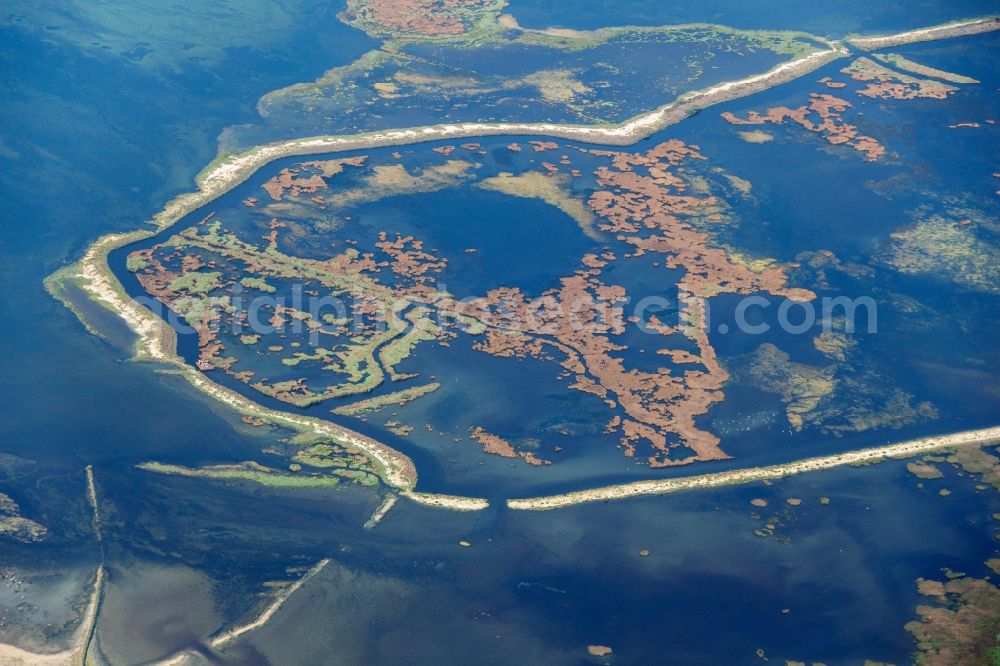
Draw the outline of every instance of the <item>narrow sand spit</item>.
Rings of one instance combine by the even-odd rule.
[[[828,456],[807,459],[777,465],[744,469],[672,479],[641,481],[544,497],[507,500],[508,507],[517,510],[549,510],[582,503],[662,494],[760,481],[847,465],[871,462],[890,457],[906,458],[937,449],[967,446],[979,446],[1000,441],[1000,426],[984,429],[924,438]]]

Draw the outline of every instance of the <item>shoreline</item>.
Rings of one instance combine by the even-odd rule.
[[[255,619],[245,624],[234,627],[219,634],[210,640],[211,648],[219,649],[241,636],[266,624],[291,596],[310,580],[324,569],[332,560],[328,558],[324,558],[312,567],[300,578],[279,593],[271,604],[264,608]]]
[[[550,496],[506,500],[507,507],[514,510],[545,511],[584,503],[622,499],[749,483],[757,481],[782,478],[798,474],[829,469],[841,466],[874,462],[889,458],[909,458],[932,450],[975,445],[980,446],[1000,442],[1000,425],[989,428],[916,439],[893,444],[774,465],[670,479],[639,481]]]
[[[97,570],[92,592],[83,618],[72,646],[65,650],[49,654],[32,652],[11,644],[0,643],[0,666],[83,666],[87,661],[87,654],[97,616],[97,609],[104,582],[105,572],[102,564]]]
[[[331,439],[347,447],[361,452],[371,459],[384,483],[400,489],[409,489],[415,486],[417,479],[416,467],[408,456],[384,444],[350,429],[322,419],[266,408],[233,390],[216,383],[192,366],[180,361],[181,368],[177,371],[194,387],[239,413],[263,419],[271,424],[290,428],[299,432],[307,432]]]
[[[80,261],[57,271],[45,279],[45,289],[54,297],[62,302],[77,315],[92,334],[100,334],[86,322],[85,316],[62,295],[63,281],[71,281],[94,302],[120,317],[137,336],[131,360],[153,362],[167,366],[161,372],[180,376],[197,390],[242,415],[258,418],[274,425],[286,427],[301,433],[309,433],[328,438],[362,453],[372,460],[378,474],[384,482],[396,488],[406,489],[415,486],[417,478],[415,466],[408,456],[360,433],[326,420],[267,408],[210,379],[206,375],[184,361],[176,352],[177,334],[166,322],[150,311],[132,301],[107,265],[108,253],[120,247],[154,235],[151,230],[139,230],[126,234],[110,234],[102,237],[89,247]]]
[[[161,230],[173,223],[165,220],[180,217],[243,182],[251,174],[271,161],[292,156],[400,146],[432,141],[497,136],[544,136],[611,146],[627,146],[679,122],[703,108],[750,95],[801,77],[832,61],[850,55],[848,50],[835,44],[829,49],[815,51],[805,56],[780,63],[766,72],[684,93],[671,102],[617,124],[589,125],[537,122],[450,123],[345,135],[320,135],[267,144],[214,161],[195,178],[201,192],[180,196],[169,204],[153,221]],[[199,197],[197,205],[193,205],[195,195]],[[178,215],[178,211],[189,207],[187,211]]]
[[[915,43],[979,34],[996,30],[1000,30],[1000,17],[990,17],[971,19],[918,29],[892,35],[866,37],[852,36],[848,37],[844,41],[861,50],[868,51]]]
[[[92,466],[88,464],[85,468],[87,488],[87,501],[93,511],[92,524],[97,542],[101,545],[101,561],[96,570],[95,577],[89,599],[78,627],[74,633],[70,647],[55,653],[35,653],[12,644],[0,643],[0,666],[84,666],[92,661],[89,657],[97,627],[98,616],[106,573],[98,501]]]
[[[108,265],[109,252],[155,235],[179,222],[183,217],[246,181],[253,173],[274,160],[295,156],[398,146],[438,140],[510,135],[544,136],[611,146],[629,146],[710,106],[748,96],[802,77],[833,61],[851,55],[842,42],[826,42],[831,47],[783,62],[763,73],[681,94],[674,101],[615,125],[580,125],[549,123],[468,123],[446,124],[349,135],[307,137],[259,146],[244,152],[214,160],[196,176],[197,190],[174,197],[151,219],[151,228],[104,235],[91,244],[77,262],[64,266],[43,280],[47,291],[75,314],[91,334],[101,335],[66,292],[64,284],[72,283],[92,302],[116,315],[137,335],[131,360],[155,362],[169,366],[160,371],[181,376],[195,389],[240,414],[256,417],[276,425],[329,438],[370,457],[384,483],[403,491],[403,495],[420,504],[464,511],[486,509],[487,500],[414,492],[418,478],[414,462],[400,451],[334,422],[265,407],[214,381],[178,356],[176,332],[161,318],[132,300]],[[994,19],[985,18],[871,39],[908,39],[920,34],[963,35]]]

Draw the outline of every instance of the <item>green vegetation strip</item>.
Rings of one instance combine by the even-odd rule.
[[[377,411],[390,405],[401,405],[433,392],[440,388],[440,384],[436,382],[413,387],[355,402],[337,407],[330,411],[336,414],[347,416],[354,416]]]
[[[227,465],[218,465],[199,468],[192,468],[156,462],[150,462],[137,465],[142,470],[163,474],[224,480],[244,480],[275,488],[327,488],[336,487],[340,482],[340,478],[334,475],[309,475],[297,473],[286,473],[251,462]]]

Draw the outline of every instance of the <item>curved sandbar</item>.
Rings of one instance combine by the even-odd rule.
[[[496,135],[532,135],[575,140],[604,145],[630,145],[686,118],[702,108],[756,93],[801,77],[836,59],[850,55],[846,49],[834,46],[780,64],[763,73],[682,94],[674,101],[618,124],[588,125],[549,123],[455,123],[372,132],[343,136],[320,136],[297,139],[262,146],[213,162],[198,178],[198,183],[205,196],[194,208],[226,191],[268,162],[290,156],[404,145],[435,140],[473,138]],[[163,218],[175,217],[172,212]],[[179,205],[189,203],[176,200]]]
[[[965,36],[1000,30],[1000,17],[986,17],[956,22],[885,36],[861,37],[849,37],[845,41],[862,50],[869,51],[913,43]]]
[[[347,428],[318,418],[297,415],[292,413],[264,408],[237,392],[213,382],[198,370],[185,363],[180,372],[192,385],[241,414],[261,418],[275,425],[288,427],[301,432],[309,432],[332,439],[341,444],[364,453],[373,461],[379,474],[386,483],[398,488],[411,488],[416,484],[417,476],[415,467],[411,459],[395,449]]]
[[[384,470],[383,481],[400,489],[413,489],[417,479],[415,467],[407,456],[379,442],[331,422],[267,409],[216,383],[183,361],[176,353],[176,332],[154,313],[131,300],[107,264],[108,255],[113,250],[150,237],[245,181],[252,173],[272,161],[291,156],[396,146],[436,140],[502,135],[537,135],[608,145],[630,145],[709,106],[759,92],[802,76],[851,53],[837,42],[828,42],[830,47],[781,64],[764,73],[683,94],[670,103],[617,125],[579,125],[548,123],[459,123],[342,136],[319,136],[269,144],[213,161],[195,178],[199,190],[173,198],[151,221],[153,228],[105,235],[93,243],[76,263],[63,267],[45,279],[46,290],[75,313],[90,333],[99,334],[68,295],[65,284],[74,284],[92,301],[120,317],[137,336],[133,359],[166,363],[198,389],[246,415],[328,437],[369,455]],[[980,19],[966,23],[935,27],[872,40],[913,39],[913,35],[934,33],[934,39],[986,30],[972,26],[992,19]],[[437,495],[411,494],[410,499],[430,505],[465,510],[486,508],[485,500],[429,500]]]
[[[539,135],[611,145],[628,145],[682,120],[705,106],[758,92],[806,74],[847,53],[835,47],[780,64],[765,73],[687,93],[671,103],[618,125],[590,126],[543,123],[461,123],[366,133],[350,136],[332,136],[297,139],[259,147],[212,163],[196,178],[199,190],[173,198],[151,221],[155,229],[105,235],[90,246],[79,261],[63,268],[44,280],[48,292],[72,309],[92,333],[97,333],[66,295],[64,283],[73,283],[95,303],[118,315],[137,336],[133,359],[166,363],[196,388],[244,415],[251,415],[273,423],[327,437],[369,455],[384,472],[383,481],[402,490],[414,488],[417,478],[415,467],[407,456],[377,441],[328,421],[268,409],[207,378],[176,354],[176,332],[158,316],[130,298],[106,262],[111,251],[152,236],[246,180],[254,171],[275,160],[290,156],[394,146],[443,139],[466,138],[493,135]],[[486,501],[421,494],[410,498],[428,505],[461,510],[477,510],[487,507]]]
[[[262,419],[267,422],[302,432],[330,438],[347,447],[361,452],[371,459],[383,481],[397,488],[411,488],[417,483],[416,469],[411,459],[400,452],[348,428],[320,419],[267,408],[215,382],[186,362],[176,352],[176,333],[163,319],[130,298],[107,265],[107,254],[114,249],[152,235],[151,231],[138,231],[127,234],[113,234],[102,237],[89,248],[79,262],[58,271],[46,279],[46,288],[54,296],[66,303],[62,295],[62,281],[72,281],[96,303],[119,315],[137,335],[133,359],[163,363],[171,366],[169,372],[182,376],[195,388],[243,415]]]
[[[889,457],[909,457],[938,449],[974,445],[979,446],[1000,441],[1000,426],[990,428],[911,440],[905,442],[776,465],[670,479],[641,481],[545,497],[507,500],[508,507],[517,510],[550,510],[588,502],[622,499],[646,495],[658,495],[683,491],[747,483],[847,465],[872,462]]]

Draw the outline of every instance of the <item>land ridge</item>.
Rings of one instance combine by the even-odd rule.
[[[772,465],[668,479],[639,481],[549,496],[507,500],[507,507],[517,510],[549,510],[589,502],[624,499],[648,495],[658,495],[689,490],[740,484],[785,477],[806,472],[818,471],[845,465],[865,464],[887,458],[910,457],[934,450],[974,445],[979,446],[1000,442],[1000,425],[988,428],[923,438],[825,456]]]
[[[992,16],[953,22],[899,33],[892,35],[863,37],[859,36],[848,37],[845,41],[862,50],[869,51],[907,44],[971,35],[1000,30],[1000,17]]]

